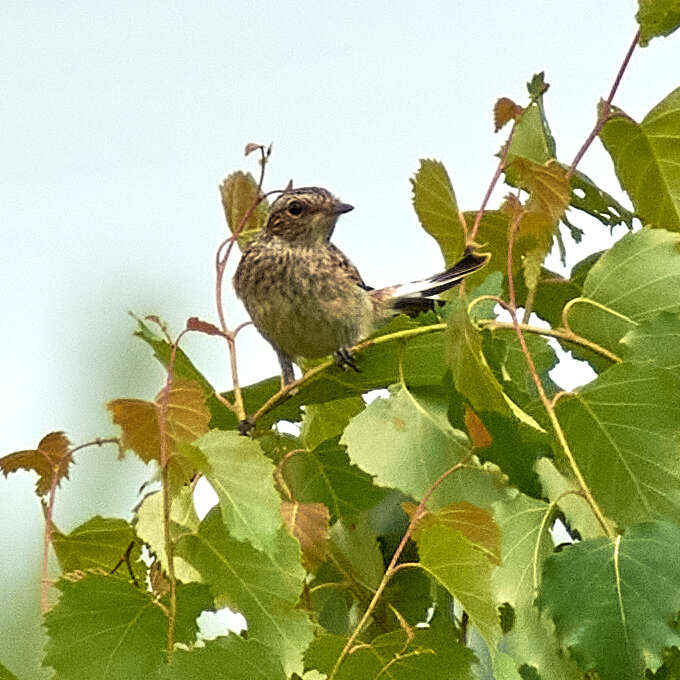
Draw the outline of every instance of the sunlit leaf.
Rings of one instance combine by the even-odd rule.
[[[622,349],[618,341],[639,323],[650,319],[662,311],[680,313],[680,235],[659,229],[643,229],[638,232],[626,235],[598,259],[587,274],[583,286],[582,296],[574,298],[570,303],[567,316],[570,327],[576,333],[591,340],[620,356]]]
[[[662,312],[659,315],[644,321],[627,333],[621,340],[626,349],[626,357],[635,361],[648,361],[654,365],[672,371],[676,377],[680,378],[680,315]]]
[[[63,478],[68,478],[68,472],[71,461],[69,450],[70,443],[63,432],[53,432],[46,435],[39,443],[37,449],[20,451],[6,455],[0,458],[0,469],[5,476],[20,469],[35,471],[39,475],[36,484],[36,491],[37,495],[43,495],[49,491],[53,481],[58,485]]]
[[[247,212],[252,206],[258,194],[257,184],[251,174],[237,171],[228,176],[219,187],[222,203],[229,228],[232,233],[237,229]],[[263,198],[254,209],[243,225],[239,233],[238,242],[241,248],[264,226],[269,210],[269,205],[267,199]]]
[[[448,469],[465,458],[468,453],[468,441],[465,435],[451,426],[447,417],[448,402],[435,390],[408,390],[402,387],[395,387],[388,399],[378,398],[352,420],[342,436],[341,442],[346,445],[351,460],[366,472],[374,476],[377,484],[397,488],[417,499],[421,498],[436,479]]]
[[[305,571],[300,563],[300,545],[282,526],[277,536],[275,552],[267,553],[259,552],[248,543],[235,540],[226,532],[218,508],[214,508],[205,517],[196,533],[184,535],[177,541],[176,552],[196,569],[211,589],[219,606],[227,606],[244,614],[248,624],[248,638],[258,640],[273,649],[287,673],[294,671],[300,672],[302,653],[312,639],[313,627],[310,620],[297,606],[305,577]]]
[[[235,539],[249,541],[256,549],[268,552],[275,548],[282,519],[279,514],[280,498],[274,486],[274,465],[264,454],[257,442],[234,431],[212,430],[195,443],[200,454],[187,453],[195,467],[202,472],[217,494],[225,527]]]
[[[459,218],[459,211],[454,191],[446,169],[441,162],[424,158],[420,163],[420,168],[411,182],[413,191],[413,204],[422,226],[438,242],[447,267],[452,265],[462,257],[466,239]]]
[[[652,38],[659,36],[667,36],[674,32],[680,25],[680,2],[677,0],[638,0],[639,9],[636,15],[636,18],[640,26],[640,44],[645,47]]]
[[[546,559],[539,603],[552,617],[563,645],[574,655],[582,669],[597,672],[602,680],[639,680],[645,669],[656,670],[663,660],[662,651],[666,648],[680,645],[680,636],[674,623],[680,607],[680,577],[677,566],[680,562],[680,527],[669,522],[656,521],[640,523],[631,527],[614,541],[604,538],[587,540],[568,547]]]
[[[680,419],[680,381],[667,371],[642,364],[625,362],[613,366],[577,393],[566,395],[557,401],[556,413],[578,466],[593,494],[605,513],[623,527],[642,520],[664,517],[680,521],[680,445],[677,432]]]
[[[630,197],[637,213],[645,224],[674,231],[680,231],[680,166],[678,162],[678,151],[680,147],[680,87],[672,92],[648,113],[640,125],[618,109],[610,115],[600,133],[600,138],[612,158],[619,181]]]
[[[365,406],[363,399],[358,396],[317,404],[310,404],[306,405],[300,433],[305,445],[309,449],[314,449],[325,441],[341,434],[351,418],[359,413]]]
[[[498,617],[492,596],[491,579],[493,567],[485,552],[471,542],[457,529],[439,524],[422,529],[417,542],[421,563],[425,569],[441,583],[461,604],[489,646],[494,647],[502,636]]]

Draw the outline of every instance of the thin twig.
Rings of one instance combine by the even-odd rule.
[[[565,435],[551,402],[547,396],[523,334],[521,325],[517,318],[517,311],[514,281],[512,270],[512,253],[515,239],[524,211],[518,209],[509,225],[508,239],[507,272],[512,321],[523,353],[536,388],[564,454],[567,459],[587,502],[596,518],[609,538],[613,539],[614,535],[602,511],[591,492],[572,453]]]
[[[568,171],[567,176],[570,177],[574,172],[577,166],[594,140],[599,134],[609,116],[613,99],[617,91],[625,71],[629,63],[640,36],[640,30],[638,30],[626,54],[615,78],[614,82],[607,98],[599,109],[597,120],[592,130],[581,147],[578,151]]]
[[[335,663],[327,680],[333,680],[338,670],[357,638],[361,633],[376,607],[379,600],[389,581],[397,570],[397,563],[414,529],[415,525],[424,512],[425,506],[433,493],[449,475],[465,466],[465,461],[461,461],[444,472],[429,488],[424,495],[416,509],[402,538],[370,602],[361,619],[352,633]]]

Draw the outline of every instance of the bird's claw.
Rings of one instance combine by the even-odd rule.
[[[349,349],[345,347],[342,347],[332,354],[334,361],[337,366],[346,370],[350,368],[359,373],[361,372],[352,354]]]
[[[244,436],[248,436],[251,431],[255,426],[254,421],[250,417],[246,417],[245,419],[240,421],[237,428],[240,435]]]

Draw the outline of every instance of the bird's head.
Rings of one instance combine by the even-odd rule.
[[[339,216],[353,209],[353,206],[343,203],[325,189],[316,187],[306,187],[286,190],[273,202],[265,228],[268,233],[299,244],[311,246],[318,245],[329,240]]]

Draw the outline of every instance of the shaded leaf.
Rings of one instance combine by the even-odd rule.
[[[446,169],[440,161],[421,158],[419,170],[411,181],[413,192],[413,204],[422,226],[437,242],[442,252],[446,267],[450,267],[462,257],[466,240],[459,218],[459,211],[454,191]]]
[[[57,486],[64,477],[68,478],[68,470],[71,460],[69,449],[70,442],[63,432],[52,432],[43,437],[39,443],[37,449],[21,451],[9,454],[0,458],[0,468],[5,476],[20,469],[35,471],[39,475],[36,484],[36,495],[43,495],[50,490],[52,482],[55,477]]]
[[[278,535],[282,520],[279,514],[280,498],[275,489],[273,475],[275,468],[272,462],[265,456],[257,442],[232,431],[212,430],[194,444],[200,453],[187,453],[195,467],[204,474],[217,494],[220,508],[225,527],[235,539],[248,541],[259,550],[270,553],[278,543]]]
[[[678,430],[680,418],[680,383],[670,372],[645,365],[625,362],[613,366],[577,393],[566,395],[557,401],[556,413],[577,463],[595,498],[606,514],[623,527],[644,519],[663,517],[680,520],[680,476]]]
[[[570,177],[571,191],[570,206],[580,210],[596,218],[603,224],[612,228],[619,225],[624,225],[630,230],[632,229],[634,214],[609,194],[596,185],[590,178],[579,170],[575,170]]]
[[[677,566],[680,561],[680,526],[667,522],[658,521],[641,523],[631,527],[613,542],[606,538],[593,539],[574,544],[546,559],[539,604],[552,616],[563,644],[574,655],[582,669],[596,671],[602,680],[631,680],[641,678],[645,668],[656,670],[662,662],[662,649],[680,645],[680,636],[674,622],[680,607],[680,577]]]
[[[408,390],[402,387],[394,387],[388,399],[377,398],[361,413],[353,418],[342,436],[341,443],[346,445],[350,459],[362,469],[375,477],[375,483],[399,489],[417,499],[421,499],[431,485],[441,474],[466,457],[469,451],[467,437],[460,431],[453,428],[447,418],[448,402],[438,390]]]
[[[302,423],[300,435],[307,449],[314,449],[325,441],[341,434],[351,418],[359,413],[365,406],[363,399],[359,396],[355,396],[319,404],[309,404],[305,406],[305,413]]]
[[[281,502],[281,511],[284,523],[299,542],[301,547],[303,564],[308,571],[312,571],[326,560],[329,540],[329,514],[328,509],[324,504],[315,503]]]
[[[615,110],[608,118],[600,133],[600,138],[612,158],[617,176],[623,188],[629,195],[637,213],[645,224],[680,232],[680,166],[678,162],[678,151],[680,147],[680,87],[672,92],[648,113],[639,125],[620,110]]]
[[[238,635],[231,634],[211,640],[207,640],[204,647],[187,650],[177,649],[172,656],[169,665],[163,669],[161,676],[163,680],[225,680],[287,680],[280,662],[269,648],[256,640],[244,638]]]
[[[146,566],[140,562],[141,552],[140,541],[131,525],[122,519],[94,516],[74,529],[68,534],[64,534],[54,527],[52,531],[52,544],[63,573],[93,569],[100,569],[109,573],[124,556],[130,544],[134,544],[129,556],[129,563],[138,581],[143,583],[146,573]],[[128,577],[127,567],[121,564],[116,572],[123,579]]]
[[[13,674],[0,662],[0,680],[18,680],[18,678]]]
[[[371,476],[350,462],[345,447],[339,445],[336,438],[323,443],[312,452],[303,449],[287,459],[283,467],[284,478],[298,501],[310,503],[322,503],[329,509],[332,522],[341,517],[349,520],[376,504],[385,497],[387,490],[374,485]]]
[[[431,680],[472,680],[475,676],[472,670],[477,661],[473,652],[457,642],[454,629],[449,623],[435,621],[430,627],[415,629],[410,640],[402,629],[375,637],[370,643],[356,646],[346,657],[334,677],[338,680],[377,680],[384,678],[399,680],[412,680],[416,678],[427,678]],[[313,641],[305,656],[305,666],[329,674],[347,641],[345,637],[325,635]]]
[[[49,639],[47,644],[44,665],[53,667],[59,678],[71,680],[119,680],[145,680],[155,674],[165,658],[168,624],[166,613],[155,601],[153,595],[118,578],[90,574],[77,581],[59,580],[56,585],[61,592],[58,604],[45,615],[45,623]],[[195,619],[201,611],[212,607],[212,601],[205,586],[199,584],[185,585],[179,584],[177,591],[177,613],[175,639],[179,642],[190,643],[194,641],[197,630]]]
[[[330,550],[334,560],[344,574],[349,574],[351,579],[361,584],[371,592],[376,589],[384,573],[384,566],[381,552],[379,548],[375,532],[370,528],[366,519],[362,517],[350,525],[342,521],[336,522],[330,530]]]
[[[305,572],[300,563],[300,548],[298,542],[282,527],[278,533],[275,551],[269,554],[258,551],[248,543],[235,540],[225,530],[218,508],[213,508],[203,520],[196,533],[184,535],[177,541],[176,554],[188,561],[201,575],[215,596],[218,606],[227,606],[242,613],[248,622],[248,637],[267,644],[281,661],[286,673],[301,671],[301,657],[313,635],[313,627],[307,616],[296,608],[305,577]]]

